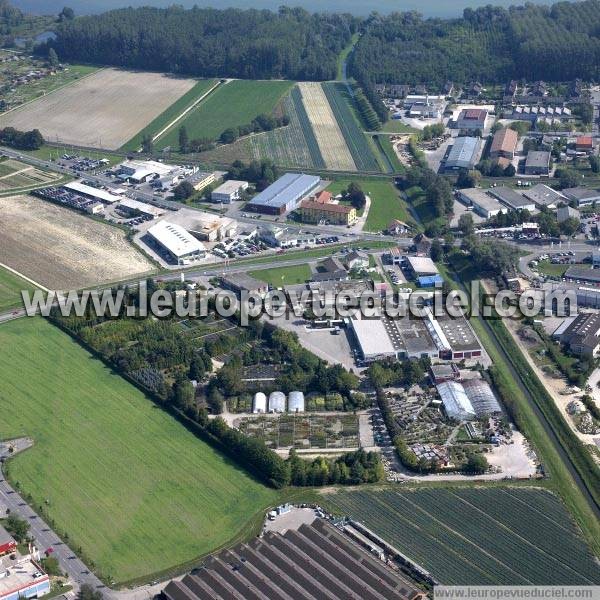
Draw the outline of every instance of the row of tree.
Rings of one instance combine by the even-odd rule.
[[[37,150],[42,147],[44,143],[44,139],[41,133],[37,128],[29,131],[21,131],[11,127],[7,127],[0,130],[0,144],[8,146],[16,149],[29,151],[30,150]]]

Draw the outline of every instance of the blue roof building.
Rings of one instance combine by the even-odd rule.
[[[430,276],[424,276],[418,277],[417,282],[418,280],[419,287],[424,288],[434,287],[438,284],[443,284],[443,279],[441,275],[432,275]]]
[[[270,186],[256,196],[247,204],[245,209],[266,214],[281,215],[287,213],[296,209],[300,201],[319,186],[321,182],[320,177],[310,175],[294,173],[287,173]]]

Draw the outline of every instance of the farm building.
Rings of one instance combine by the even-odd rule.
[[[129,198],[124,198],[118,203],[118,208],[130,216],[142,215],[154,218],[160,217],[165,211],[155,206]]]
[[[11,535],[0,525],[0,556],[12,552],[16,549],[17,545],[15,541]]]
[[[301,202],[299,211],[302,222],[313,223],[327,222],[333,225],[349,225],[355,222],[357,218],[357,213],[354,207],[338,204],[315,201],[311,199],[306,199]]]
[[[476,413],[462,384],[455,381],[448,381],[437,385],[436,387],[442,401],[446,413],[449,418],[459,421],[471,420],[476,417]]]
[[[500,158],[513,159],[515,154],[516,148],[518,141],[518,136],[517,132],[509,128],[504,128],[497,131],[494,135],[490,151],[490,158]]]
[[[490,188],[489,193],[511,210],[526,210],[531,211],[535,210],[535,205],[532,201],[527,199],[523,194],[517,192],[511,188],[504,186],[494,188]]]
[[[166,221],[161,221],[149,229],[147,233],[154,245],[178,264],[186,264],[191,261],[201,259],[207,254],[204,245],[180,226]]]
[[[550,165],[550,152],[544,151],[530,151],[527,155],[525,166],[525,174],[532,175],[549,175]]]
[[[296,209],[300,201],[319,186],[321,182],[320,177],[311,175],[292,173],[287,173],[266,189],[251,200],[245,207],[249,210],[265,214],[280,215],[290,212]]]
[[[240,200],[242,191],[247,190],[249,186],[248,182],[236,180],[228,180],[214,190],[212,192],[211,197],[212,201],[216,203],[229,204],[233,201]]]
[[[560,202],[569,202],[563,194],[544,184],[538,184],[530,188],[526,188],[523,193],[523,195],[534,203],[539,208],[546,207],[553,209],[557,207]]]
[[[501,408],[499,403],[489,384],[483,379],[477,378],[463,380],[462,385],[472,405],[477,417],[489,416],[501,413]]]
[[[562,190],[562,192],[569,202],[575,202],[578,207],[587,206],[592,204],[595,202],[600,202],[600,190],[594,190],[583,187],[576,187]]]
[[[485,191],[479,188],[469,188],[457,191],[457,198],[466,205],[472,207],[475,213],[487,219],[495,216],[501,213],[506,214],[509,209],[499,203],[496,199],[492,197]]]
[[[288,402],[288,411],[294,413],[301,412],[305,412],[305,400],[303,392],[299,391],[293,391],[289,393]]]
[[[112,204],[121,200],[121,196],[113,194],[107,191],[83,184],[82,182],[71,182],[62,186],[67,190],[85,198],[98,201],[107,204]]]
[[[456,128],[462,130],[469,130],[473,131],[478,129],[482,131],[485,127],[486,120],[488,115],[488,111],[484,109],[474,109],[468,109],[462,110],[457,119],[456,124]]]
[[[21,559],[15,563],[11,563],[8,569],[5,565],[0,565],[0,600],[20,600],[24,598],[37,598],[47,594],[50,590],[50,582],[48,576],[39,565],[30,559]]]
[[[253,401],[252,412],[256,414],[259,413],[267,413],[267,399],[266,395],[262,392],[257,392],[254,396]]]
[[[392,569],[371,552],[323,519],[317,519],[311,523],[288,529],[283,533],[269,531],[262,536],[206,559],[201,567],[179,581],[173,579],[162,592],[166,600],[223,600],[232,598],[273,599],[301,598],[305,600],[327,599],[331,600],[350,599],[376,600],[386,598],[401,600],[422,600],[426,595],[399,573],[397,569]]]
[[[269,412],[280,413],[286,412],[286,397],[284,393],[279,391],[273,391],[269,396],[268,402],[268,406]]]
[[[456,170],[463,169],[472,170],[479,159],[481,148],[481,139],[474,137],[460,137],[457,138],[448,155],[444,166],[445,170]]]
[[[416,279],[421,276],[429,276],[438,275],[439,271],[433,260],[428,257],[424,257],[409,256],[406,259],[410,271]]]

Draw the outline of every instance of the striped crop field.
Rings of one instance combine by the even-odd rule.
[[[298,84],[304,106],[322,156],[327,169],[343,171],[356,171],[357,167],[340,128],[340,124],[336,118],[321,84],[309,82]]]
[[[325,164],[302,102],[301,95],[296,85],[291,92],[282,101],[282,110],[290,119],[290,124],[286,127],[253,136],[249,139],[252,149],[254,159],[271,159],[276,165],[288,168],[325,168]]]
[[[326,504],[337,514],[346,515],[362,523],[402,553],[430,572],[440,583],[448,585],[594,585],[600,584],[600,571],[594,557],[557,496],[545,490],[519,487],[431,488],[417,490],[341,491],[326,496]]]
[[[344,83],[331,83],[323,83],[323,88],[337,122],[358,170],[365,171],[379,172],[381,168],[374,154],[374,150],[361,128],[354,112],[349,103],[351,99]]]

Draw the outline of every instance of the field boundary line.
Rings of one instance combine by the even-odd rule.
[[[200,103],[207,97],[211,94],[219,87],[227,84],[224,84],[219,80],[208,90],[181,113],[160,131],[152,138],[152,142],[156,142],[159,138],[163,136],[169,131],[181,120],[190,112]]]
[[[64,84],[45,94],[36,98],[34,98],[22,104],[0,114],[0,119],[6,115],[9,115],[10,113],[18,111],[23,108],[34,102],[51,95],[61,90],[74,84],[84,80],[105,70],[106,70],[106,67],[102,67],[97,69],[94,71],[72,81]]]
[[[46,292],[50,292],[51,291],[34,280],[24,275],[18,271],[14,269],[3,263],[0,263],[0,267],[1,267],[15,275],[33,285]]]

